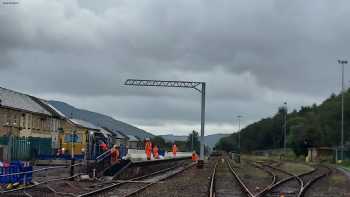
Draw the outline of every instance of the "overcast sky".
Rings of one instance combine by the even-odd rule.
[[[237,129],[236,115],[243,115],[243,126],[265,117],[273,115],[284,101],[288,102],[289,109],[299,109],[301,105],[308,105],[321,102],[333,92],[338,93],[340,89],[340,68],[336,59],[349,57],[350,39],[350,2],[346,0],[293,0],[176,0],[170,1],[156,0],[0,0],[0,86],[48,99],[64,101],[74,106],[110,115],[117,119],[133,124],[156,134],[187,134],[193,129],[200,129],[200,93],[189,89],[143,88],[122,86],[126,78],[207,81],[207,97],[206,130],[207,134],[220,132],[228,133]],[[349,86],[349,77],[346,77],[346,85]],[[350,67],[345,74],[350,76]],[[5,2],[18,2],[10,4]]]

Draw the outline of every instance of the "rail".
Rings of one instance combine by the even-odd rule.
[[[217,160],[216,164],[215,164],[213,172],[211,176],[210,186],[209,193],[209,197],[215,197],[215,181],[216,171],[218,164],[219,160]]]
[[[243,190],[243,192],[244,192],[250,197],[254,197],[254,195],[248,188],[242,180],[238,175],[237,173],[232,167],[229,161],[225,160],[231,172],[234,176],[237,181]]]
[[[178,168],[182,165],[178,165],[171,167],[154,172],[149,174],[138,177],[133,178],[125,181],[114,183],[105,187],[92,191],[82,194],[78,195],[78,197],[84,197],[96,195],[98,194],[112,190],[115,188],[125,184],[133,181],[137,181],[143,179],[159,174],[166,172],[167,172],[176,168]],[[133,192],[133,194],[139,192],[148,187],[154,184],[155,183],[150,183],[138,190]],[[191,167],[195,164],[193,164],[189,166]],[[183,168],[185,169],[189,168],[187,167]],[[168,178],[167,176],[166,178]]]
[[[328,171],[327,169],[326,173],[322,173],[319,175],[311,179],[309,182],[305,183],[303,179],[302,178],[308,175],[310,175],[320,170],[315,168],[307,172],[296,175],[292,173],[286,171],[279,168],[274,167],[270,165],[262,164],[269,167],[273,169],[289,175],[290,176],[279,181],[273,185],[269,188],[258,194],[257,197],[261,197],[265,195],[266,193],[270,192],[283,184],[284,184],[294,179],[296,179],[299,183],[300,187],[298,192],[297,193],[297,197],[302,197],[309,187],[318,180],[330,174],[330,170],[327,166]]]
[[[298,195],[298,197],[303,197],[305,193],[311,186],[313,184],[317,181],[326,176],[329,176],[331,173],[331,169],[327,166],[321,166],[324,167],[326,170],[327,171],[315,177],[308,182],[309,183],[304,184],[303,188],[300,191]]]

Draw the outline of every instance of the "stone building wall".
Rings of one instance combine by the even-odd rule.
[[[52,138],[52,133],[58,131],[62,124],[62,120],[44,114],[32,113],[28,112],[4,107],[0,107],[0,136],[4,135],[8,135],[11,133],[14,135],[22,137],[29,137],[29,136],[33,137]]]

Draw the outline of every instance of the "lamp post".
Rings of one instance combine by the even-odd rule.
[[[195,133],[194,129],[192,132],[192,137],[191,142],[192,144],[191,143],[192,147],[192,151],[194,151],[194,131]]]
[[[241,135],[240,123],[242,116],[240,115],[237,116],[238,122],[238,154],[236,154],[236,162],[239,163],[240,163],[241,146],[241,138],[240,133]]]
[[[283,128],[284,138],[284,156],[286,156],[286,152],[287,138],[287,112],[288,114],[287,102],[284,102],[283,110],[284,114],[284,124]]]
[[[240,127],[240,123],[242,116],[240,115],[237,116],[238,122],[238,150],[240,155],[241,145],[241,136],[240,135],[241,131]]]
[[[338,64],[341,64],[342,66],[342,74],[341,79],[342,77],[341,88],[341,120],[341,160],[345,159],[344,158],[344,65],[348,63],[348,61],[346,60],[338,60]]]
[[[72,128],[71,133],[71,159],[70,174],[72,182],[74,180],[73,175],[74,177],[74,166],[75,162],[74,149],[74,143],[76,139],[77,141],[76,136],[76,132],[75,128]]]

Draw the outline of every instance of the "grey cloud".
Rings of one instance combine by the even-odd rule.
[[[296,108],[304,104],[310,104],[311,100],[319,101],[339,90],[339,67],[336,63],[337,58],[347,58],[350,27],[346,25],[350,7],[348,1],[296,1],[278,0],[256,1],[184,1],[136,1],[124,0],[100,2],[92,1],[61,1],[25,0],[17,8],[0,8],[0,70],[0,85],[36,95],[58,95],[58,99],[66,99],[76,105],[106,113],[122,119],[158,125],[162,122],[181,122],[191,125],[198,121],[198,107],[199,95],[191,91],[168,89],[125,87],[121,85],[126,78],[134,78],[207,81],[208,85],[208,122],[213,125],[217,123],[224,124],[229,123],[231,114],[239,113],[254,114],[249,116],[251,121],[273,113],[282,100],[292,100],[291,105]],[[108,96],[108,103],[123,103],[113,108],[102,106]],[[78,98],[90,101],[85,104],[79,103]],[[350,74],[347,68],[346,77]]]

